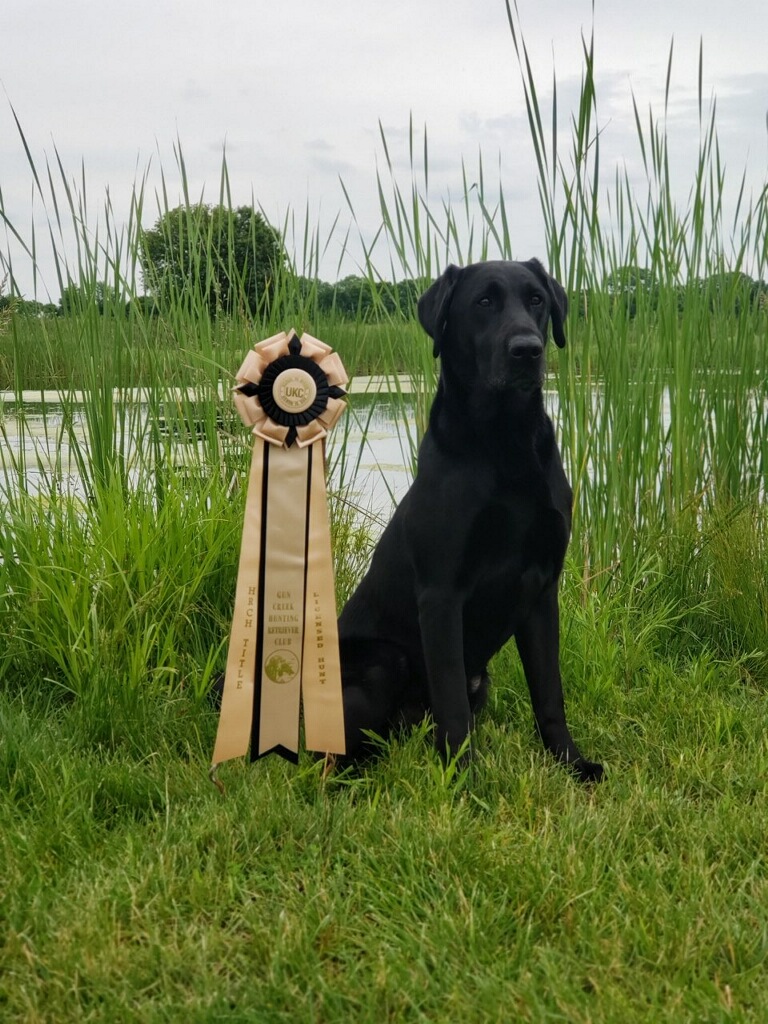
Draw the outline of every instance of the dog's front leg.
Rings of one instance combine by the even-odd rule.
[[[446,759],[456,756],[470,732],[472,720],[469,702],[463,652],[463,608],[455,587],[433,587],[422,589],[418,601],[419,621],[423,651],[427,672],[432,714],[435,722],[435,744],[441,756]]]
[[[537,729],[545,747],[559,760],[567,764],[581,781],[599,781],[604,771],[601,765],[587,760],[582,756],[571,736],[567,723],[559,664],[559,617],[557,587],[555,582],[544,592],[515,636],[529,689]]]

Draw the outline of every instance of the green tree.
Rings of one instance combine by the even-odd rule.
[[[163,214],[152,229],[142,232],[140,239],[140,258],[146,287],[161,306],[170,301],[202,301],[212,313],[242,310],[252,314],[271,298],[277,275],[285,268],[286,255],[279,233],[252,207],[242,206],[235,209],[200,204],[188,206],[182,205]]]
[[[94,307],[100,315],[123,313],[125,308],[125,300],[123,294],[110,284],[92,280],[83,280],[78,284],[70,280],[68,284],[63,288],[57,310],[58,315],[66,316],[80,314]]]
[[[651,270],[633,265],[628,265],[619,267],[606,277],[604,283],[604,288],[611,297],[615,306],[623,306],[631,318],[636,315],[638,306],[641,301],[645,302],[648,308],[655,309],[658,303],[658,285]]]
[[[752,279],[748,274],[736,271],[724,271],[711,275],[702,281],[701,286],[703,292],[708,298],[710,308],[739,314],[743,308],[752,308],[760,303],[760,299],[764,287],[761,281]]]

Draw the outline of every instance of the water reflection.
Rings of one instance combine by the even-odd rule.
[[[405,395],[395,401],[386,395],[351,395],[347,414],[333,431],[327,448],[331,488],[356,506],[375,517],[387,520],[394,504],[402,497],[411,482],[414,454],[417,442],[414,403]],[[89,458],[89,427],[86,405],[53,400],[19,403],[7,398],[0,405],[0,498],[20,489],[34,495],[56,492],[84,498],[88,495],[81,468]],[[128,479],[138,484],[148,465],[153,465],[153,438],[163,437],[163,452],[176,467],[198,467],[205,464],[205,445],[199,440],[204,426],[176,410],[160,406],[158,417],[145,402],[116,403],[111,438],[103,439],[122,454]],[[224,443],[247,443],[247,436],[239,437],[239,421],[227,422],[219,433]]]

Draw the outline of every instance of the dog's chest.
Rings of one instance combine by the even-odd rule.
[[[464,597],[463,625],[464,653],[467,670],[471,674],[481,671],[489,659],[518,630],[543,592],[557,580],[561,569],[570,533],[565,516],[557,510],[526,498],[490,505],[477,516],[467,539],[465,571],[467,576],[462,582]]]
[[[559,575],[567,546],[569,530],[564,517],[560,512],[527,496],[512,496],[491,502],[476,515],[467,534],[463,566],[467,577],[461,583],[468,594],[483,593],[485,599],[493,599],[497,592],[504,595],[502,603],[507,604],[517,599],[526,604]]]

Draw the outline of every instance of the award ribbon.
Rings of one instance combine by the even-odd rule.
[[[339,357],[323,341],[290,330],[254,345],[237,373],[233,399],[242,420],[256,435],[250,467],[232,627],[212,771],[223,761],[249,753],[252,761],[274,751],[294,762],[298,759],[300,706],[303,702],[306,748],[326,753],[344,753],[345,747],[337,621],[326,490],[323,439],[344,411],[347,376]]]

